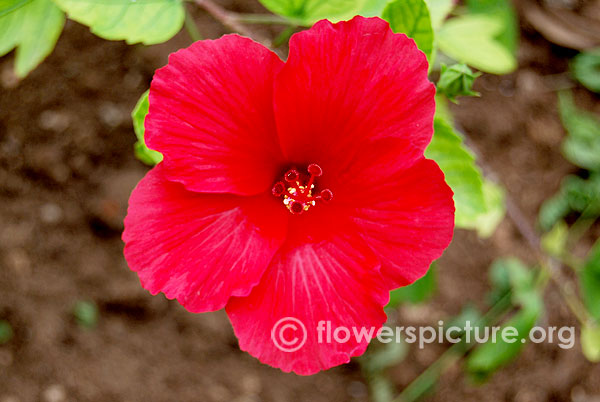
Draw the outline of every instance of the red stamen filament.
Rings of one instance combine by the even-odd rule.
[[[315,164],[308,165],[308,180],[295,169],[291,169],[284,174],[284,180],[276,182],[272,189],[272,194],[277,197],[283,197],[283,203],[292,214],[301,214],[308,210],[312,207],[316,205],[316,201],[328,202],[333,199],[333,193],[328,189],[321,190],[318,195],[313,195],[315,178],[321,176],[323,172],[321,168]]]

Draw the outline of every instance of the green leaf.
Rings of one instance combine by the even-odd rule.
[[[523,307],[525,309],[536,310],[540,310],[543,304],[536,287],[536,272],[530,269],[519,260],[515,258],[498,259],[496,262],[501,269],[507,271],[512,291],[512,300],[514,305]]]
[[[365,376],[368,380],[371,396],[373,402],[392,402],[397,391],[394,385],[386,373],[379,372],[374,374]]]
[[[584,303],[591,316],[600,324],[600,240],[598,240],[590,252],[587,260],[583,268],[579,274],[579,278],[581,286],[581,290]]]
[[[4,320],[0,320],[0,345],[4,344],[8,342],[12,339],[14,334],[13,331],[12,327],[8,321]]]
[[[165,42],[174,36],[183,27],[185,12],[181,0],[53,0],[72,19],[89,27],[93,33],[105,39],[112,40],[125,40],[128,44],[141,43],[148,45]]]
[[[510,274],[506,267],[507,263],[505,259],[498,259],[492,263],[489,272],[489,277],[492,288],[487,298],[490,305],[494,305],[507,295],[511,290]],[[518,260],[517,263],[522,265]]]
[[[453,127],[454,123],[454,119],[449,107],[449,103],[447,97],[436,92],[435,98],[435,102],[436,106],[435,116],[446,122],[447,125]]]
[[[434,120],[434,136],[425,153],[426,157],[436,161],[445,175],[446,181],[453,191],[456,210],[456,224],[460,227],[468,226],[478,215],[486,212],[486,204],[483,191],[483,181],[481,173],[475,163],[475,156],[464,146],[462,138],[446,121],[437,115]]]
[[[325,1],[321,0],[259,0],[265,7],[274,13],[287,18],[296,23],[308,26],[321,19],[328,19],[332,21],[338,21],[348,19],[360,13],[368,0],[329,0]]]
[[[572,212],[584,213],[586,218],[595,218],[600,216],[600,174],[596,173],[587,179],[584,179],[577,176],[569,175],[562,180],[560,192],[545,202],[540,209],[539,218],[540,227],[544,230],[548,230],[557,222],[568,215]]]
[[[0,0],[0,56],[4,55],[16,47],[16,56],[15,69],[17,76],[24,77],[42,62],[53,50],[64,25],[65,17],[61,10],[50,0]]]
[[[392,342],[386,343],[380,343],[372,342],[365,354],[356,359],[360,363],[364,377],[368,382],[371,393],[371,399],[375,402],[392,402],[396,393],[395,387],[385,372],[386,369],[396,366],[404,360],[408,352],[408,345],[404,342],[396,342],[393,336],[388,339]]]
[[[562,220],[557,222],[551,230],[542,236],[541,241],[541,246],[549,255],[553,256],[558,257],[562,256],[565,250],[566,245],[569,232],[568,225]]]
[[[430,158],[436,161],[444,173],[446,181],[454,193],[455,211],[455,225],[460,228],[476,230],[482,239],[491,236],[505,216],[505,209],[504,190],[499,186],[483,178],[481,173],[475,162],[475,157],[463,143],[462,136],[454,130],[448,122],[451,117],[447,105],[447,101],[444,97],[436,96],[436,105],[437,109],[434,121],[434,136],[425,153],[426,157]]]
[[[542,301],[538,297],[535,285],[536,276],[534,271],[531,270],[519,260],[515,258],[503,258],[495,260],[490,269],[490,281],[492,285],[492,290],[489,297],[491,305],[496,303],[512,291],[512,301],[515,306],[521,306],[525,308],[531,308],[538,309],[542,306],[537,305]]]
[[[389,0],[367,0],[362,8],[358,14],[365,17],[370,17],[381,16]]]
[[[600,92],[600,48],[581,53],[574,58],[571,67],[572,72],[575,78],[583,85],[590,90],[596,92]]]
[[[496,260],[490,270],[491,277],[496,301],[512,290],[512,303],[522,308],[503,325],[495,341],[489,340],[475,349],[467,358],[466,368],[471,378],[477,381],[482,381],[488,378],[492,373],[518,356],[527,340],[530,332],[543,310],[543,303],[542,296],[536,286],[537,273],[529,269],[518,259],[510,258]],[[510,339],[504,339],[501,335],[505,328],[515,328],[517,336]]]
[[[451,335],[455,338],[463,337],[465,333],[465,328],[468,322],[470,327],[475,327],[482,328],[485,324],[483,317],[480,312],[473,304],[468,304],[463,307],[458,315],[454,317],[448,322],[444,324],[446,330],[452,327],[460,328],[460,331],[453,331]]]
[[[516,70],[517,62],[512,52],[495,39],[504,31],[504,23],[497,17],[492,17],[484,15],[465,15],[448,20],[440,29],[437,38],[440,49],[450,57],[486,72],[496,74],[506,74]]]
[[[444,21],[455,7],[454,0],[426,0],[430,14],[433,29],[436,31],[440,28]]]
[[[135,133],[138,140],[134,146],[134,151],[137,158],[144,163],[153,166],[162,161],[163,155],[159,152],[149,149],[145,144],[144,135],[145,131],[144,122],[149,110],[149,91],[146,91],[140,98],[137,103],[131,114]]]
[[[498,36],[498,40],[509,50],[514,54],[516,52],[519,32],[518,20],[511,0],[466,0],[467,6],[470,13],[497,17],[502,22],[504,29]]]
[[[93,302],[85,301],[78,301],[73,308],[73,314],[78,324],[83,328],[89,329],[93,328],[97,325],[98,317],[98,311],[97,307]]]
[[[484,180],[483,187],[483,191],[486,208],[485,212],[477,215],[469,222],[459,222],[458,225],[462,227],[476,230],[480,238],[489,238],[495,231],[504,218],[506,212],[505,201],[505,193],[502,187],[488,180]]]
[[[433,50],[433,41],[434,37],[433,30],[428,8],[425,0],[394,0],[387,5],[382,14],[382,18],[388,21],[393,32],[398,33],[403,33],[414,39],[419,49],[424,52],[429,60]]]
[[[393,336],[388,339],[392,342],[379,345],[372,345],[377,348],[370,347],[367,353],[360,358],[361,365],[367,372],[367,374],[372,374],[381,372],[402,362],[405,358],[408,352],[408,345],[404,342],[396,342]]]
[[[563,144],[563,152],[566,158],[573,163],[586,169],[600,171],[600,120],[595,115],[577,108],[574,103],[571,94],[567,92],[561,92],[559,95],[559,106],[561,119],[563,124],[569,135]]]
[[[407,286],[396,289],[390,292],[390,301],[386,307],[391,308],[395,307],[402,303],[407,303],[416,304],[424,302],[434,294],[436,287],[435,262],[431,266],[425,276],[424,276],[412,284]]]
[[[541,206],[538,218],[539,224],[542,230],[546,231],[553,227],[556,223],[569,214],[570,210],[569,202],[563,194],[560,193],[555,196],[545,201]]]
[[[522,350],[527,340],[529,333],[534,326],[542,310],[528,309],[524,309],[520,311],[503,325],[498,334],[496,342],[487,342],[477,347],[468,357],[466,363],[466,369],[471,378],[476,381],[480,382],[485,380],[498,369],[507,364],[517,357]],[[500,335],[509,327],[515,329],[518,336],[510,339],[505,339]]]
[[[587,325],[582,327],[581,334],[581,343],[582,351],[585,357],[590,361],[594,363],[600,362],[600,326],[596,325]]]
[[[510,257],[508,258],[500,258],[494,261],[490,269],[490,280],[495,290],[500,291],[499,295],[510,291],[514,291],[513,300],[516,306],[520,304],[521,295],[530,291],[532,288],[534,280],[534,272],[518,259]]]
[[[561,191],[563,190],[571,210],[585,214],[585,217],[591,218],[600,216],[600,174],[594,174],[586,180],[577,176],[568,176],[563,179]]]

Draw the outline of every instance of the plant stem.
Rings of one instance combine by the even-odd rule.
[[[292,35],[297,27],[296,25],[291,25],[284,30],[274,39],[273,44],[276,48],[280,46],[289,40]]]
[[[285,25],[289,25],[292,23],[288,20],[283,18],[276,15],[268,14],[251,14],[237,13],[229,12],[230,18],[236,19],[239,23],[250,24],[266,24]]]
[[[582,326],[588,325],[592,321],[585,307],[582,303],[577,294],[571,281],[566,282],[562,279],[557,278],[556,276],[550,275],[550,279],[554,282],[564,300],[566,301],[567,305]]]
[[[185,28],[192,41],[195,42],[202,39],[202,36],[199,31],[195,22],[189,12],[186,9],[185,16]]]
[[[215,3],[211,0],[194,0],[197,5],[201,7],[210,14],[221,23],[234,31],[235,31],[246,36],[251,37],[252,33],[244,26],[240,24],[237,20],[231,16],[230,12],[226,10],[219,5]]]
[[[232,13],[222,7],[211,0],[194,0],[195,3],[206,11],[225,26],[236,32],[248,37],[253,38],[270,49],[273,43],[267,38],[262,37],[254,33],[242,24],[240,22],[236,17],[235,13]]]
[[[574,223],[571,227],[569,231],[569,236],[567,242],[567,247],[572,246],[577,243],[596,221],[596,218],[590,218],[588,214],[592,208],[592,206],[590,203],[581,213],[581,214]]]
[[[571,253],[569,251],[565,250],[558,257],[563,265],[564,265],[571,268],[576,273],[580,271],[584,263],[584,261]]]
[[[285,23],[289,25],[293,25],[293,23],[277,16],[240,14],[228,11],[216,3],[212,0],[191,0],[214,17],[214,18],[233,31],[245,36],[253,39],[275,52],[279,57],[285,60],[285,55],[283,51],[274,48],[273,43],[269,38],[257,34],[246,27],[243,23],[278,24]]]

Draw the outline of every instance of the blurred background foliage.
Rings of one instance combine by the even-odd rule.
[[[425,156],[438,162],[455,194],[457,228],[474,230],[482,239],[491,236],[512,207],[500,178],[483,169],[477,153],[455,122],[448,102],[460,102],[461,97],[478,96],[472,86],[481,74],[509,74],[517,68],[519,25],[513,3],[507,0],[467,0],[459,4],[449,0],[259,0],[272,14],[238,14],[224,10],[210,1],[156,0],[0,0],[0,56],[15,50],[14,71],[19,78],[25,77],[52,52],[67,18],[88,26],[92,33],[107,40],[123,40],[127,43],[150,45],[167,41],[185,27],[193,39],[200,37],[188,10],[192,6],[200,6],[233,29],[241,24],[276,24],[286,27],[269,45],[283,49],[291,34],[325,18],[335,21],[348,19],[355,15],[378,16],[388,21],[393,31],[413,38],[430,62],[431,79],[437,83],[437,111],[434,121],[434,136]],[[489,295],[481,305],[465,304],[456,316],[448,318],[448,325],[464,326],[467,321],[475,327],[495,325],[516,327],[523,338],[545,314],[544,293],[553,281],[581,326],[581,344],[584,355],[592,362],[600,362],[600,240],[581,257],[574,252],[579,241],[600,216],[600,117],[577,106],[570,88],[558,92],[558,108],[566,136],[562,145],[563,156],[579,170],[563,178],[558,192],[543,203],[538,218],[538,231],[521,229],[535,256],[536,263],[531,266],[509,256],[495,260],[489,269]],[[425,371],[399,392],[387,374],[389,369],[402,363],[410,350],[405,342],[373,345],[358,361],[376,402],[413,401],[427,394],[449,367],[462,359],[464,372],[473,383],[483,382],[521,354],[527,342],[474,344],[462,333],[460,342],[448,347]],[[571,61],[570,76],[589,91],[600,93],[600,49],[589,45],[584,35],[575,30],[568,35],[563,32],[559,22],[552,31],[546,27],[548,16],[532,5],[524,13],[542,34],[560,45],[582,50]],[[387,309],[391,312],[400,306],[426,304],[437,290],[437,270],[434,264],[426,275],[410,286],[393,291]],[[137,140],[134,151],[139,160],[152,167],[163,159],[161,154],[146,147],[144,140],[144,118],[148,111],[148,92],[144,92],[131,115]],[[93,329],[99,321],[98,307],[91,301],[79,301],[72,307],[73,318],[81,328]],[[11,341],[14,329],[7,320],[0,320],[0,345]]]

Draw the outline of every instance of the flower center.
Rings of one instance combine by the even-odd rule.
[[[297,169],[290,169],[283,175],[283,180],[275,183],[272,189],[272,194],[277,197],[282,197],[283,203],[290,212],[295,215],[304,213],[314,206],[315,206],[317,201],[328,202],[333,199],[333,193],[328,189],[321,190],[317,195],[313,194],[315,186],[314,184],[315,178],[323,174],[321,167],[316,164],[310,164],[307,169],[309,175],[301,174]]]

